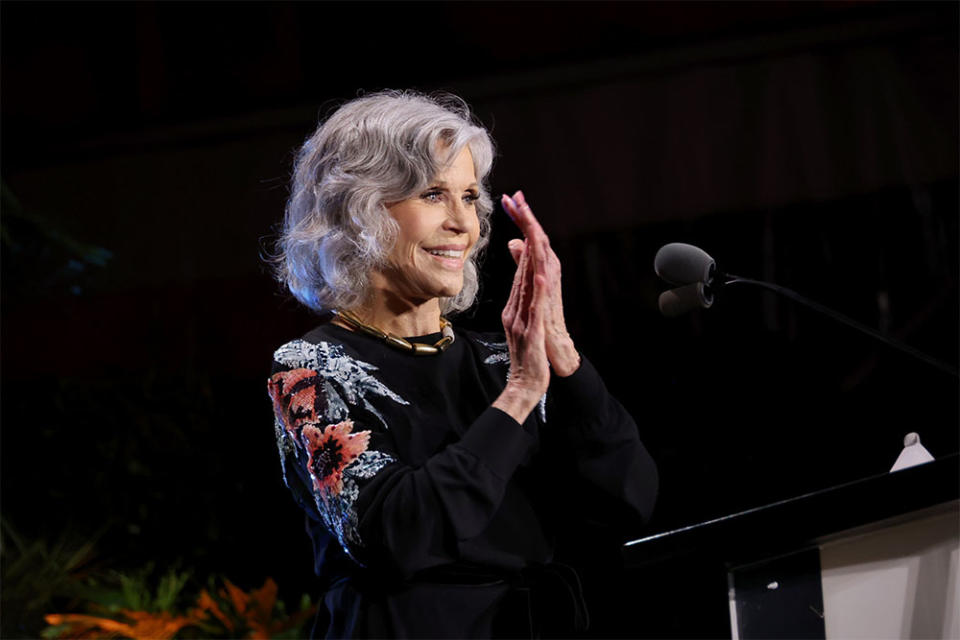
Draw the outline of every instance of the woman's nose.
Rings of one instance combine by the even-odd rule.
[[[469,218],[473,213],[472,208],[465,203],[459,200],[452,203],[448,206],[448,215],[445,221],[445,227],[463,231],[467,228]]]

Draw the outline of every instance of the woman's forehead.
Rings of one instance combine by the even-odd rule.
[[[443,155],[439,157],[444,161],[439,168],[438,174],[434,177],[434,181],[439,183],[454,182],[461,182],[476,183],[476,173],[473,155],[468,145],[464,145],[460,150],[452,154],[448,146],[444,148]]]

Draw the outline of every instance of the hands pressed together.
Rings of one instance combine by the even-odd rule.
[[[521,191],[517,191],[512,197],[504,195],[501,200],[503,207],[524,235],[524,239],[512,239],[507,246],[518,266],[508,300],[501,315],[511,360],[509,380],[503,394],[493,404],[522,423],[548,388],[552,368],[555,375],[566,377],[575,372],[580,365],[580,357],[566,329],[563,312],[560,262],[550,245],[549,239],[532,212]]]

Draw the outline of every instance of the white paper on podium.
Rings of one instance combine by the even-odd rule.
[[[904,439],[904,447],[894,464],[890,470],[892,472],[933,461],[934,457],[930,453],[920,442],[919,434],[913,433],[908,433]]]

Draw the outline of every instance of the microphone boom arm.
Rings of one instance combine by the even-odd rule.
[[[921,360],[950,375],[958,377],[957,369],[939,361],[895,339],[885,335],[861,323],[809,299],[787,288],[767,282],[742,277],[731,274],[722,274],[723,281],[722,286],[741,283],[754,285],[767,289],[791,299],[860,331],[891,346]]]

